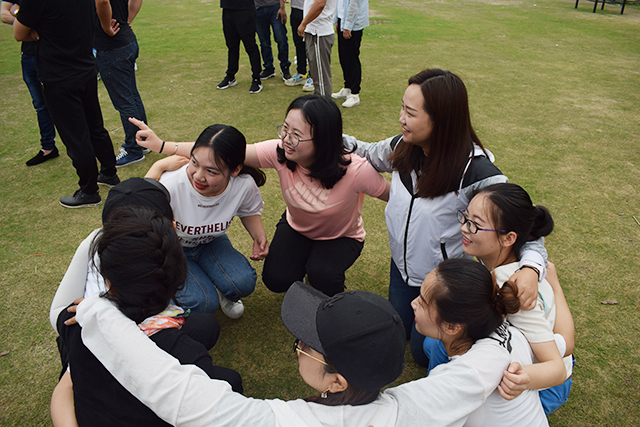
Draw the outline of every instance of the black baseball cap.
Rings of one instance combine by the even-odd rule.
[[[363,391],[373,391],[378,390],[392,382],[400,376],[404,367],[406,341],[404,328],[400,317],[392,306],[385,298],[373,293],[359,290],[343,292],[330,297],[299,281],[293,284],[285,295],[281,310],[282,319],[285,326],[296,338],[323,355],[352,386]]]
[[[162,184],[155,180],[148,178],[141,178],[137,177],[128,179],[111,188],[106,199],[102,213],[102,219],[103,223],[107,220],[113,211],[117,208],[125,206],[139,206],[152,209],[160,213],[171,221],[174,219],[172,209],[170,204],[171,198],[169,192]]]

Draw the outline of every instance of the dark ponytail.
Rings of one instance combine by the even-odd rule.
[[[195,149],[202,147],[207,147],[213,150],[215,163],[219,165],[224,163],[230,171],[234,171],[239,165],[243,165],[239,174],[249,174],[254,180],[259,188],[266,182],[266,176],[262,170],[246,166],[244,164],[246,152],[246,139],[242,133],[232,126],[220,124],[216,124],[208,127],[202,132],[196,141],[191,151],[191,155]]]
[[[512,247],[513,254],[519,258],[521,248],[528,241],[534,240],[548,235],[552,232],[554,225],[550,212],[542,206],[534,206],[528,193],[518,185],[510,183],[499,183],[482,188],[475,194],[484,194],[491,202],[490,211],[495,229],[504,231],[497,234],[506,234],[514,231],[517,235],[516,241]]]
[[[464,329],[465,333],[451,345],[455,349],[468,348],[479,339],[486,338],[502,324],[506,315],[517,312],[521,306],[517,296],[517,285],[507,282],[502,289],[498,287],[492,275],[485,266],[478,262],[462,258],[451,258],[440,263],[436,269],[435,284],[423,298],[429,304],[434,304],[437,310],[439,323],[460,324]]]
[[[172,222],[157,212],[149,209],[137,206],[118,207],[112,212],[93,242],[91,252],[93,259],[97,253],[100,260],[99,271],[109,283],[111,289],[102,296],[115,302],[120,310],[128,317],[137,323],[164,310],[175,296],[176,292],[183,287],[187,277],[187,265],[185,256]]]
[[[544,206],[537,205],[535,208],[535,214],[536,216],[530,232],[529,239],[527,240],[535,240],[541,237],[547,236],[552,232],[554,227],[554,223],[550,213]]]

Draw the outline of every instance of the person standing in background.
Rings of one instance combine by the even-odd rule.
[[[135,135],[138,128],[128,121],[128,117],[135,117],[145,122],[147,121],[144,106],[136,86],[135,69],[136,60],[139,54],[139,48],[136,37],[130,25],[142,6],[142,0],[95,0],[97,14],[99,22],[94,39],[94,46],[96,50],[96,61],[99,73],[115,109],[119,112],[125,135],[124,142],[120,151],[116,158],[116,167],[122,167],[142,162],[145,158],[142,148],[135,142]]]
[[[331,76],[331,52],[335,39],[334,29],[332,24],[337,0],[305,0],[303,20],[298,28],[298,35],[305,38],[306,51],[309,62],[309,71],[311,82],[308,81],[303,88],[304,91],[310,91],[311,87],[309,83],[311,84],[315,95],[326,96],[330,96],[332,87]]]
[[[288,59],[288,46],[286,26],[286,19],[287,19],[284,0],[255,0],[256,12],[257,16],[256,29],[260,42],[261,51],[264,64],[264,68],[260,75],[260,80],[266,80],[275,76],[275,68],[273,64],[273,57],[271,43],[270,27],[273,28],[273,32],[274,38],[278,46],[278,58],[280,62],[280,66],[281,74],[284,80],[290,79],[291,75],[289,69],[291,63]]]
[[[34,166],[60,156],[55,143],[55,128],[46,105],[42,88],[42,83],[38,79],[36,67],[36,42],[23,42],[21,46],[21,63],[23,79],[26,84],[32,99],[33,105],[36,111],[39,128],[41,137],[40,142],[42,147],[35,156],[26,162],[26,166]],[[1,4],[1,12],[2,22],[13,26],[15,15],[19,11],[20,0],[3,0]]]
[[[292,31],[292,37],[295,47],[297,67],[296,73],[289,79],[285,81],[285,85],[289,86],[304,85],[307,77],[307,60],[305,42],[303,38],[299,36],[297,30],[303,19],[303,12],[304,0],[291,0],[290,5],[291,3],[290,23]]]
[[[259,93],[263,87],[260,82],[261,65],[260,64],[260,52],[255,40],[256,30],[256,10],[254,0],[220,0],[220,6],[223,10],[222,15],[223,29],[226,45],[228,49],[228,66],[225,77],[217,86],[218,89],[225,89],[237,85],[235,75],[238,71],[239,67],[239,50],[241,40],[249,57],[252,73],[252,83],[250,89],[250,93]]]
[[[80,188],[73,195],[60,198],[61,205],[68,208],[75,208],[100,205],[102,201],[98,192],[98,182],[119,182],[116,172],[116,161],[110,136],[104,125],[97,90],[97,72],[93,51],[94,26],[96,10],[94,1],[78,0],[22,0],[20,9],[13,24],[14,36],[18,41],[38,41],[36,64],[40,80],[43,84],[45,100],[51,116],[76,170]],[[100,172],[97,167],[96,158],[101,162]]]
[[[362,66],[359,58],[361,42],[364,28],[369,26],[369,4],[368,0],[338,0],[334,23],[336,23],[336,31],[338,35],[338,44],[339,58],[344,77],[344,87],[338,92],[331,95],[333,99],[345,99],[346,101],[342,103],[343,107],[349,108],[360,104],[360,100],[359,96],[362,73]]]

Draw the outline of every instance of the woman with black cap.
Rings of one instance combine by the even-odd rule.
[[[282,307],[282,321],[295,338],[301,377],[320,393],[319,397],[293,401],[251,399],[232,392],[226,383],[210,379],[195,367],[181,366],[171,357],[159,351],[110,302],[100,298],[89,298],[78,306],[77,320],[88,333],[84,343],[125,387],[164,420],[174,425],[187,426],[365,426],[463,425],[468,415],[481,406],[498,384],[511,359],[504,344],[490,337],[478,341],[461,362],[449,365],[446,375],[433,375],[380,392],[380,389],[396,379],[402,371],[405,357],[405,336],[401,319],[385,298],[365,291],[348,291],[329,297],[306,285],[296,281],[285,295]]]

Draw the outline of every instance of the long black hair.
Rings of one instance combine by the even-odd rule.
[[[341,112],[334,102],[325,97],[314,95],[305,95],[294,100],[287,109],[287,114],[292,110],[300,110],[305,121],[310,125],[312,141],[314,146],[315,156],[313,163],[309,167],[309,176],[319,181],[325,189],[330,189],[345,175],[347,166],[352,162],[347,156],[353,151],[344,147],[342,139],[342,121]],[[283,147],[277,147],[278,162],[286,164],[291,171],[295,171],[297,163],[286,159]]]
[[[246,152],[246,139],[242,133],[232,126],[220,124],[215,124],[206,128],[197,139],[191,151],[191,156],[196,148],[207,147],[213,150],[215,163],[219,165],[222,163],[226,165],[230,171],[234,171],[239,165],[243,166],[239,174],[249,174],[254,180],[257,186],[262,186],[266,181],[266,176],[262,170],[246,166],[244,164]]]
[[[426,69],[408,79],[408,85],[415,84],[419,86],[424,98],[423,108],[432,122],[432,131],[426,142],[429,154],[425,156],[423,149],[416,145],[400,142],[389,159],[393,167],[401,173],[415,171],[418,176],[417,193],[418,197],[434,198],[457,190],[474,144],[484,149],[471,124],[467,90],[462,80],[451,72],[439,69]]]
[[[171,221],[156,211],[138,206],[123,206],[113,211],[92,243],[91,254],[93,260],[96,253],[100,259],[99,270],[111,288],[101,296],[115,302],[119,309],[128,317],[137,323],[164,310],[175,296],[176,292],[184,286],[187,276],[187,262],[180,242]]]

